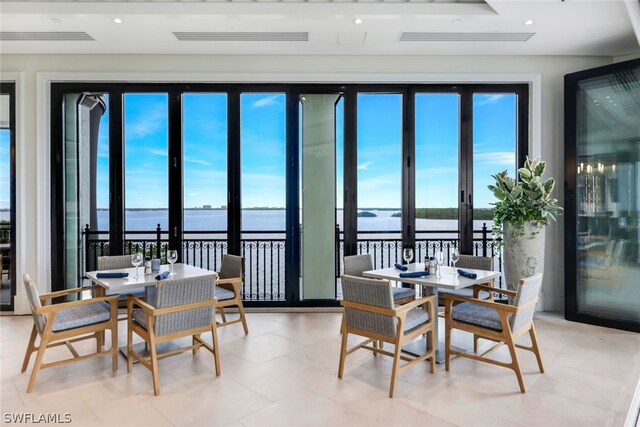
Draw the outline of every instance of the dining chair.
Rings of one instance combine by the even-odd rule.
[[[217,285],[215,289],[217,302],[215,307],[219,310],[222,320],[217,326],[227,326],[236,323],[242,323],[245,334],[248,334],[248,328],[242,300],[241,288],[243,280],[243,257],[228,254],[224,254],[222,260],[221,268],[218,277]],[[236,306],[239,313],[240,318],[228,321],[225,312],[225,308]]]
[[[366,271],[373,270],[372,258],[370,254],[362,254],[360,255],[345,256],[343,259],[344,267],[344,275],[363,277],[363,272]],[[391,289],[395,303],[398,304],[404,304],[415,300],[416,293],[414,288],[396,287],[392,287]]]
[[[493,300],[493,292],[488,292],[484,290],[476,291],[475,288],[464,288],[457,290],[438,288],[438,301],[439,305],[445,305],[445,295],[452,295],[477,298],[485,300]],[[472,269],[489,271],[493,271],[493,258],[468,255],[460,255],[460,257],[455,268],[466,269]],[[491,287],[493,284],[493,279],[485,284]]]
[[[544,374],[544,370],[533,322],[533,318],[542,282],[542,274],[538,273],[530,277],[521,279],[517,291],[501,290],[500,292],[512,297],[513,304],[504,304],[491,301],[453,295],[446,295],[445,302],[445,370],[450,371],[450,359],[452,355],[468,358],[511,369],[515,372],[521,392],[525,394],[525,386],[516,352],[516,348],[528,350],[535,354],[540,372]],[[454,328],[474,334],[474,354],[456,351],[451,346],[451,332]],[[507,363],[486,357],[501,346],[506,345],[510,351],[511,362]],[[477,341],[480,337],[497,343],[489,349],[478,356],[477,352]],[[516,339],[528,332],[532,346],[516,344]],[[492,288],[485,285],[473,285],[481,289],[489,290]],[[460,303],[454,306],[454,302]]]
[[[433,344],[435,311],[435,295],[430,295],[396,307],[393,297],[390,281],[343,275],[341,279],[343,290],[343,299],[340,303],[343,307],[342,338],[338,373],[338,377],[342,380],[346,357],[359,349],[369,350],[376,354],[381,354],[393,357],[393,361],[389,392],[389,398],[393,397],[396,380],[398,373],[425,360],[429,360],[432,374],[435,369],[435,353]],[[403,346],[416,337],[427,334],[430,344],[430,349],[426,354],[415,358],[399,354]],[[367,338],[367,339],[347,350],[347,342],[349,333]],[[393,353],[374,346],[377,340],[395,345]],[[399,364],[400,359],[408,362],[403,365]]]
[[[95,292],[99,287],[95,286],[70,289],[39,295],[37,287],[28,274],[24,274],[23,280],[34,323],[21,370],[22,374],[26,371],[32,353],[37,352],[35,361],[27,389],[27,393],[32,393],[39,371],[42,369],[97,357],[111,355],[113,372],[117,371],[118,364],[117,301],[117,296],[96,297],[52,304],[52,299],[75,295],[80,297],[80,293],[87,291]],[[73,357],[55,362],[43,363],[43,359],[46,349],[63,345],[66,345]],[[71,343],[96,338],[96,352],[81,357]],[[103,351],[103,334],[105,330],[111,330],[111,349]],[[39,345],[35,346],[36,336],[40,336]]]
[[[127,299],[128,324],[127,339],[127,369],[130,373],[134,358],[152,372],[154,395],[159,395],[158,359],[190,350],[196,355],[199,348],[204,347],[214,355],[216,376],[220,376],[220,369],[215,314],[215,284],[216,274],[171,280],[158,281],[152,298],[146,302],[130,294]],[[159,354],[157,350],[157,344],[187,336],[192,336],[192,344]],[[141,337],[148,345],[150,354],[145,356],[133,350],[133,332]],[[201,333],[211,332],[213,341],[211,346],[201,338]]]

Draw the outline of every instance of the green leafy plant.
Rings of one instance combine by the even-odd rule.
[[[509,176],[506,170],[491,176],[496,180],[495,185],[487,186],[498,200],[495,205],[493,230],[498,237],[502,231],[502,224],[507,223],[512,227],[515,235],[524,235],[524,223],[531,221],[535,222],[538,232],[559,214],[563,209],[559,206],[557,200],[551,197],[555,184],[555,178],[549,178],[543,182],[542,176],[546,168],[546,162],[537,159],[533,161],[527,158],[523,167],[518,169],[519,181]]]

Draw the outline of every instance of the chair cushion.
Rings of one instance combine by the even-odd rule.
[[[134,289],[130,289],[118,291],[119,292],[113,291],[107,291],[106,294],[107,296],[114,295],[119,295],[118,301],[126,301],[128,295],[130,295],[143,299],[145,298],[145,288],[136,288]]]
[[[425,311],[420,308],[414,308],[407,313],[406,322],[404,327],[404,331],[407,332],[419,326],[420,326],[429,321],[429,314]]]
[[[415,294],[415,289],[410,288],[396,287],[392,287],[392,293],[394,301],[410,297],[415,297],[416,293]]]
[[[454,306],[452,310],[452,318],[458,321],[484,327],[502,332],[502,325],[498,313],[495,309],[472,303],[466,302]]]
[[[232,291],[226,289],[216,285],[215,290],[215,296],[218,300],[222,301],[225,300],[229,300],[235,298],[235,293]]]
[[[447,294],[465,297],[473,297],[473,288],[461,288],[463,289],[456,290],[442,289],[438,289],[438,293],[440,298],[444,298],[445,294]],[[489,298],[490,296],[489,292],[481,291],[479,294],[479,299],[485,300]]]
[[[147,320],[146,315],[143,309],[138,308],[133,310],[132,316],[133,320],[145,329],[148,329]]]
[[[86,304],[60,310],[54,319],[54,323],[52,329],[54,332],[58,332],[81,327],[103,322],[110,320],[110,307],[108,303],[104,302],[96,302],[98,303]]]

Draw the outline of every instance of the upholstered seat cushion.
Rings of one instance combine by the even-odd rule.
[[[442,289],[438,289],[438,294],[439,298],[444,298],[446,294],[454,295],[458,296],[467,297],[473,297],[473,288],[461,288],[463,289],[456,290]],[[489,298],[489,292],[481,291],[479,294],[479,299],[485,300]]]
[[[133,315],[132,313],[133,320],[145,329],[148,329],[148,327],[146,315],[143,309],[137,308],[133,310]]]
[[[466,302],[454,306],[452,310],[452,319],[458,321],[476,325],[499,331],[502,331],[502,325],[498,313],[495,309],[472,303]]]
[[[235,298],[235,296],[234,292],[226,289],[219,286],[215,286],[215,297],[220,301],[229,300]]]
[[[407,332],[419,326],[420,326],[429,321],[429,317],[428,313],[420,308],[414,308],[407,313],[406,322],[404,327],[404,331]]]
[[[56,316],[52,328],[53,332],[58,332],[90,325],[103,322],[110,320],[110,308],[108,303],[104,302],[98,302],[90,304],[85,304],[70,308],[60,310]]]
[[[397,287],[393,287],[391,288],[392,292],[394,301],[410,297],[415,297],[415,290],[411,288]]]
[[[126,301],[128,294],[138,298],[145,299],[145,288],[136,288],[134,289],[121,290],[117,292],[113,291],[107,291],[105,295],[119,295],[118,301]]]

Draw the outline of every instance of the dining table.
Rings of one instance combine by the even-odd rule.
[[[406,264],[407,270],[403,271],[394,267],[371,270],[362,273],[366,277],[401,282],[420,286],[424,295],[435,295],[436,305],[438,300],[437,295],[438,289],[458,290],[478,284],[488,284],[493,286],[495,279],[501,276],[500,272],[464,268],[464,272],[477,275],[475,279],[465,277],[457,273],[457,269],[447,266],[440,266],[440,275],[432,274],[422,277],[400,277],[401,273],[410,272],[425,271],[425,263]],[[430,349],[430,342],[423,336],[402,347],[402,351],[417,356],[423,355]],[[436,363],[440,364],[444,363],[444,344],[438,340],[438,316],[436,315],[434,320],[434,328],[433,339],[436,344]],[[465,350],[456,348],[457,351],[463,352]]]
[[[147,302],[150,300],[155,291],[158,281],[155,277],[166,271],[170,271],[172,267],[168,264],[166,265],[161,265],[159,271],[148,274],[144,273],[144,267],[138,268],[134,267],[130,268],[93,271],[85,273],[86,277],[90,279],[93,283],[99,286],[102,292],[98,292],[98,296],[103,296],[109,291],[112,293],[117,293],[129,290],[138,289],[144,287]],[[193,266],[188,264],[178,263],[173,265],[173,275],[168,276],[163,280],[174,280],[213,274],[217,276],[216,272]],[[157,349],[159,354],[169,351],[179,347],[170,341],[158,344]],[[134,345],[136,352],[146,356],[147,349],[145,343],[139,343]],[[126,274],[126,277],[102,277],[102,273],[119,273]],[[122,345],[119,349],[122,354],[127,358],[127,347]]]

